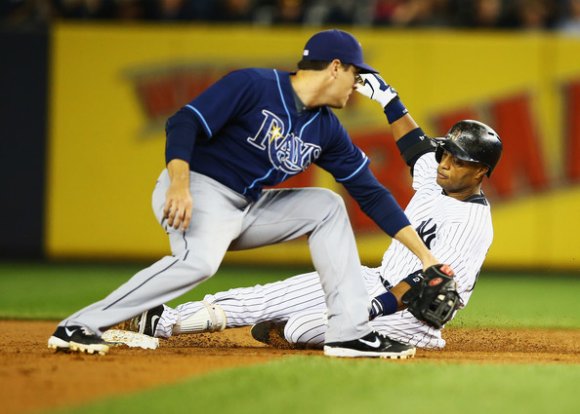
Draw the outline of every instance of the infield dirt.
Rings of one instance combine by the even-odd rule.
[[[45,343],[55,327],[55,322],[33,321],[0,321],[0,394],[3,404],[2,412],[6,414],[20,413],[98,400],[106,396],[118,395],[176,381],[180,379],[230,367],[257,364],[289,355],[322,355],[322,351],[273,349],[253,340],[249,334],[249,328],[230,329],[220,333],[182,336],[163,341],[156,351],[124,348],[113,348],[107,356],[58,353],[48,350]],[[377,361],[377,363],[414,363],[427,360],[458,363],[467,362],[504,364],[542,363],[580,364],[580,330],[521,330],[447,328],[443,334],[448,343],[446,349],[436,351],[418,350],[414,361]]]

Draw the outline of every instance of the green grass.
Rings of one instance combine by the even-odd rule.
[[[481,275],[467,308],[459,313],[449,326],[486,327],[525,327],[580,328],[580,314],[578,304],[578,294],[580,290],[580,278],[576,275],[567,275],[547,274],[535,275],[494,273]]]
[[[131,395],[107,399],[96,404],[59,411],[69,413],[140,413],[148,412],[171,413],[235,413],[239,414],[274,413],[313,413],[322,414],[394,412],[407,413],[433,412],[438,413],[534,413],[577,413],[580,409],[580,401],[575,397],[580,379],[580,371],[576,365],[485,365],[430,363],[415,361],[400,362],[369,360],[337,360],[312,357],[291,357],[261,365],[220,371],[185,381],[181,383]]]
[[[31,319],[61,319],[87,305],[104,297],[149,264],[90,264],[86,263],[74,264],[63,263],[49,264],[40,263],[0,262],[0,318]],[[306,269],[291,269],[287,268],[277,269],[243,267],[235,268],[224,267],[213,277],[185,295],[169,303],[175,305],[184,301],[199,300],[206,294],[234,287],[248,286],[258,283],[266,283],[291,276]]]
[[[204,413],[323,413],[341,414],[385,412],[416,413],[424,412],[465,413],[580,413],[580,401],[577,397],[577,385],[580,381],[579,365],[551,364],[542,365],[451,363],[416,360],[399,362],[370,360],[338,360],[314,356],[302,357],[292,356],[264,364],[224,370],[186,379],[177,383],[57,411],[61,413]],[[143,264],[32,264],[0,262],[0,318],[26,318],[59,319],[106,295],[142,268]],[[580,277],[569,275],[514,275],[502,273],[486,273],[481,276],[468,308],[451,323],[455,326],[476,327],[497,327],[580,328],[577,296],[580,291]],[[233,287],[247,286],[282,279],[305,269],[241,268],[224,267],[217,275],[171,304],[200,299],[204,294]]]
[[[12,263],[0,262],[0,318],[60,319],[105,296],[145,266],[144,264],[74,264]],[[577,296],[580,291],[580,276],[548,274],[540,275],[513,275],[501,273],[489,273],[481,275],[467,309],[459,313],[450,326],[481,327],[533,327],[556,328],[580,328]],[[201,299],[205,294],[234,287],[250,286],[257,283],[266,283],[282,279],[307,270],[303,269],[281,268],[224,267],[216,275],[187,294],[170,302],[171,306],[186,301]]]

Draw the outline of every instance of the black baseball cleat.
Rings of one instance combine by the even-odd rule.
[[[69,351],[93,354],[105,355],[108,351],[110,345],[114,345],[116,344],[106,342],[87,328],[80,326],[59,326],[48,341],[48,348],[58,351]]]
[[[164,305],[160,305],[146,311],[124,323],[121,325],[120,329],[131,331],[150,336],[154,337],[156,328],[160,318],[164,310]]]
[[[385,358],[390,359],[403,359],[412,358],[415,354],[415,347],[408,345],[402,344],[376,332],[372,332],[361,338],[355,340],[339,342],[326,343],[324,347],[324,355],[334,357],[347,357],[351,358],[360,357]]]
[[[263,321],[252,326],[250,332],[252,337],[257,341],[276,348],[289,349],[294,347],[293,345],[286,341],[284,334],[284,329],[288,321],[279,322]]]

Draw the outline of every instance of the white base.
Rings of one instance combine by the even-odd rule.
[[[108,342],[119,343],[123,344],[129,347],[133,347],[145,349],[157,349],[159,346],[159,339],[135,332],[113,329],[103,332],[102,339]]]

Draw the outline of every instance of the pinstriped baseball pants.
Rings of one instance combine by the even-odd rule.
[[[327,326],[326,309],[324,295],[316,271],[291,277],[284,280],[250,287],[237,288],[206,295],[203,300],[210,304],[218,304],[226,314],[227,328],[231,328],[251,325],[266,321],[278,322],[287,321],[284,330],[285,339],[290,343],[311,347],[321,347],[325,341]],[[445,346],[440,330],[432,328],[420,322],[409,312],[401,311],[391,315],[379,317],[370,323],[373,329],[395,340],[423,348],[441,348]],[[173,309],[166,306],[157,326],[156,336],[166,338],[172,336],[174,325],[180,320],[184,320],[204,307],[203,302],[189,302],[180,305]],[[371,297],[379,295],[386,291],[381,279],[379,270],[362,266],[361,271],[366,289]]]

